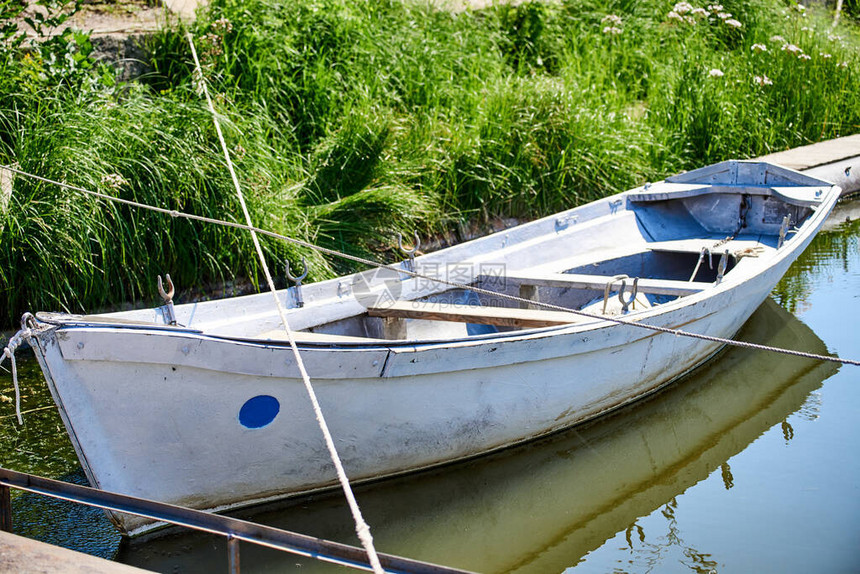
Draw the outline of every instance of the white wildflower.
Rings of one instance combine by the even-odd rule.
[[[689,2],[684,1],[674,4],[673,11],[677,13],[682,15],[687,13],[693,11],[693,7]]]
[[[753,81],[756,84],[763,87],[764,86],[771,85],[773,84],[772,80],[765,75],[760,76],[754,76]]]
[[[727,12],[721,12],[717,14],[718,18],[725,20],[732,18],[732,14]]]
[[[799,12],[805,12],[806,8],[803,4],[797,4],[796,9]]]
[[[798,55],[798,59],[805,60],[810,60],[811,58],[812,57],[807,54],[802,53]]]
[[[828,53],[826,53],[820,52],[819,54],[822,59],[828,59],[832,58],[832,55]]]
[[[725,20],[725,24],[728,26],[735,28],[740,28],[743,26],[742,25],[738,20],[734,19],[727,19],[729,20]]]
[[[715,13],[722,12],[724,8],[722,5],[718,4],[713,4],[708,6],[708,10],[713,13]]]
[[[115,190],[127,185],[127,181],[119,174],[114,173],[104,175],[101,180],[103,184]]]
[[[787,43],[782,46],[781,50],[797,55],[803,53],[803,50],[799,46],[792,44]]]
[[[703,18],[707,17],[709,15],[707,11],[703,8],[694,8],[691,13],[692,15]]]
[[[611,25],[618,26],[622,26],[623,22],[621,17],[614,14],[610,14],[602,17],[601,23],[605,24],[609,23]]]
[[[848,62],[847,61],[843,61],[838,64],[838,66],[844,68],[848,68],[849,66]]]
[[[602,29],[603,34],[612,35],[617,35],[622,33],[622,29],[612,26],[607,26]]]
[[[770,41],[775,42],[779,42],[783,44],[787,44],[787,42],[785,38],[779,35],[775,35],[770,38]]]
[[[670,11],[667,15],[667,18],[671,20],[673,19],[682,22],[684,21],[683,16],[674,11]]]
[[[240,144],[237,144],[234,150],[234,158],[238,161],[242,160],[245,156],[247,152],[246,153],[246,149]]]
[[[801,31],[806,32],[814,33],[814,29],[810,27],[804,26],[805,27],[801,27]]]
[[[709,71],[709,76],[714,78],[723,77],[724,73],[719,69],[714,68]]]
[[[233,28],[231,22],[226,18],[221,18],[212,22],[212,28],[214,32],[218,35],[223,36],[231,32]]]
[[[766,45],[757,43],[751,46],[751,50],[755,53],[758,53],[767,52],[767,48]]]

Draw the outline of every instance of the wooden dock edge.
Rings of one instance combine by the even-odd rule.
[[[764,161],[802,172],[808,175],[829,181],[841,187],[843,196],[860,192],[860,134],[857,134],[778,152],[755,158],[758,161]]]

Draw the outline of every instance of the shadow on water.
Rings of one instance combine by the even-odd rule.
[[[36,494],[24,493],[13,500],[13,527],[16,534],[60,546],[108,559],[114,558],[121,541],[120,535],[101,510]],[[58,478],[62,481],[81,485],[90,486],[81,468],[77,471]]]
[[[809,394],[838,369],[835,364],[732,348],[684,381],[642,403],[576,429],[499,454],[421,474],[359,487],[356,494],[380,551],[483,572],[554,572],[576,564],[585,554],[705,478],[766,431],[803,406]],[[162,572],[219,570],[227,566],[225,541],[208,535],[178,534],[147,541],[134,541],[122,547],[118,560]],[[245,519],[355,545],[352,521],[340,494],[330,494],[242,514]],[[769,299],[738,334],[743,340],[826,354],[825,345],[810,329]],[[301,566],[303,571],[341,571],[336,567],[246,545],[242,547],[242,572],[274,572]]]

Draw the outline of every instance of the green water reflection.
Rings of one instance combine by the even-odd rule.
[[[440,470],[357,488],[357,496],[380,551],[486,572],[643,572],[852,571],[859,561],[860,467],[855,453],[860,452],[860,369],[732,348],[673,388],[612,416],[530,445]],[[860,225],[855,221],[822,232],[738,336],[744,340],[853,358],[860,358],[860,340],[855,330],[860,279]],[[18,495],[14,503],[17,532],[81,549],[160,572],[213,572],[226,570],[226,546],[218,537],[178,533],[120,546],[106,519],[97,511],[74,511],[67,506]],[[13,402],[0,402],[0,465],[80,482],[78,465],[35,363],[22,360],[25,427],[15,425]],[[337,493],[245,513],[243,518],[357,545],[350,514]],[[242,572],[339,571],[343,569],[242,544]],[[0,396],[12,397],[10,376],[0,372]],[[857,202],[841,209],[857,210]]]
[[[80,484],[87,484],[81,468],[37,363],[31,353],[20,352],[17,362],[21,393],[21,407],[24,424],[18,426],[14,408],[14,392],[11,373],[0,370],[0,466]],[[16,534],[40,540],[106,558],[113,558],[122,540],[102,511],[80,505],[13,490],[13,526]]]

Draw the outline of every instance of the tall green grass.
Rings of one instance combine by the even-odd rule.
[[[213,0],[191,27],[255,222],[260,226],[340,250],[391,261],[402,256],[391,249],[396,232],[438,233],[466,221],[506,216],[534,218],[685,169],[735,157],[748,157],[860,131],[860,86],[857,26],[848,14],[833,34],[825,8],[799,10],[793,2],[750,0],[724,2],[721,11],[702,3],[686,7],[662,0],[597,2],[588,0],[494,6],[480,11],[448,12],[415,2],[350,0]],[[131,84],[117,83],[110,68],[92,61],[87,35],[70,33],[28,50],[8,37],[0,45],[0,163],[18,162],[24,170],[137,201],[224,219],[241,217],[207,109],[195,89],[189,48],[181,26],[163,29],[147,41],[152,73]],[[9,326],[26,309],[92,310],[123,304],[152,304],[155,275],[169,271],[186,297],[188,288],[258,280],[259,270],[246,234],[99,202],[74,192],[17,178],[9,206],[0,219],[0,321]],[[270,264],[281,272],[283,261],[308,257],[314,280],[350,269],[348,264],[266,239],[265,248]]]

